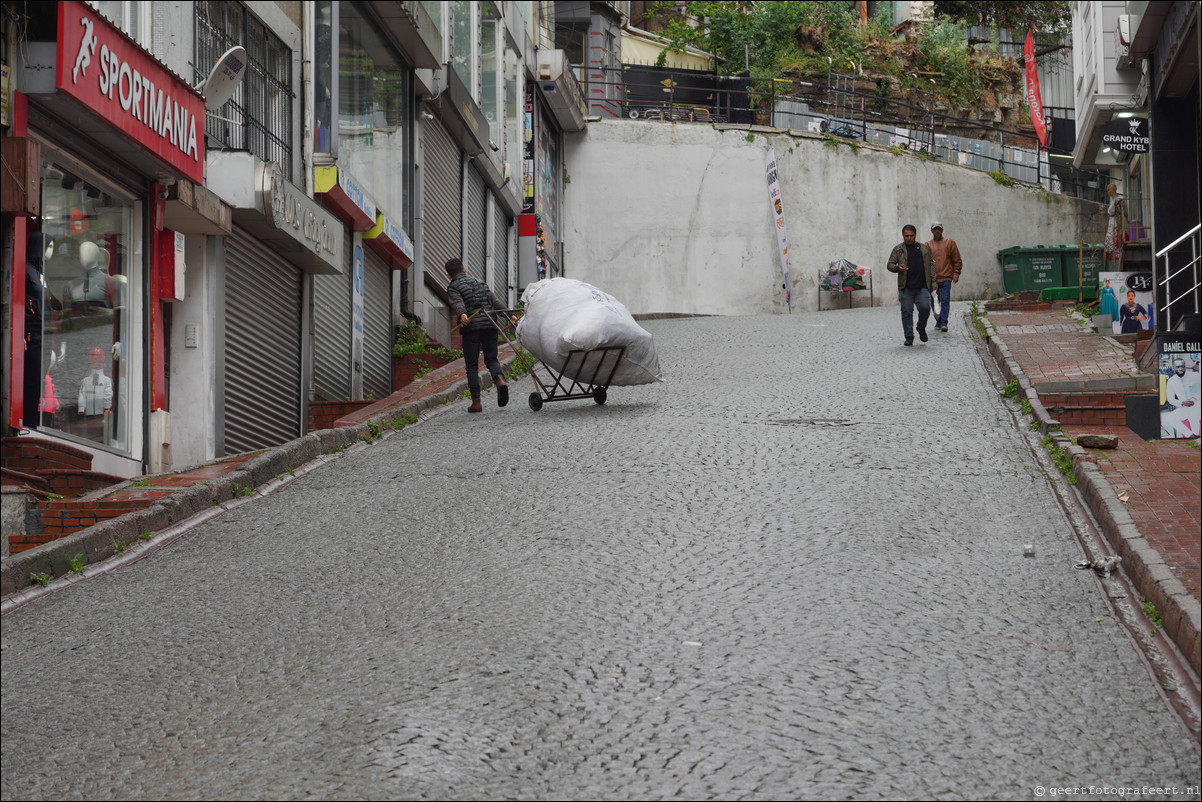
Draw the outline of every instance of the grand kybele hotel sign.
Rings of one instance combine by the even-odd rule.
[[[1102,126],[1102,145],[1115,151],[1131,153],[1147,153],[1149,148],[1148,122],[1145,118],[1131,117],[1114,119]]]

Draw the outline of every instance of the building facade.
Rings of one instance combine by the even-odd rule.
[[[1142,273],[1140,289],[1154,298],[1154,327],[1159,333],[1197,326],[1199,306],[1199,229],[1201,202],[1199,184],[1199,110],[1200,74],[1198,4],[1190,2],[1094,2],[1074,2],[1073,27],[1077,139],[1073,154],[1075,166],[1107,168],[1120,202],[1114,207],[1124,222],[1109,245],[1120,254],[1121,269]]]
[[[399,322],[417,319],[442,344],[453,345],[444,264],[455,256],[511,304],[531,279],[562,274],[562,137],[585,126],[583,95],[574,70],[553,44],[554,2],[155,1],[22,3],[3,18],[5,160],[29,166],[6,187],[3,226],[5,372],[3,411],[8,433],[67,442],[92,454],[94,469],[125,477],[203,463],[209,459],[278,445],[307,431],[310,408],[319,402],[380,399],[391,393],[391,348]]]

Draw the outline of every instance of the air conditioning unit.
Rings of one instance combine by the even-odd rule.
[[[1130,47],[1132,40],[1132,31],[1133,15],[1120,15],[1117,19],[1117,30],[1120,43],[1125,46]]]
[[[1134,21],[1133,15],[1119,15],[1115,30],[1115,45],[1116,67],[1120,69],[1129,69],[1136,66],[1136,61],[1131,55],[1132,25]]]

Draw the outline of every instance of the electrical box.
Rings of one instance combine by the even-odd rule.
[[[165,301],[183,301],[185,296],[185,255],[184,251],[185,237],[182,233],[169,230],[157,231],[158,243],[159,299]]]

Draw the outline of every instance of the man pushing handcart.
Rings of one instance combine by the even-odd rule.
[[[484,313],[510,344],[509,323],[516,318],[517,343],[542,363],[542,372],[534,365],[530,371],[536,390],[528,396],[531,411],[539,411],[545,402],[591,398],[597,405],[606,403],[609,387],[641,384],[662,381],[652,336],[639,326],[625,306],[606,293],[583,282],[560,277],[531,283],[522,294],[523,310],[495,310]]]

